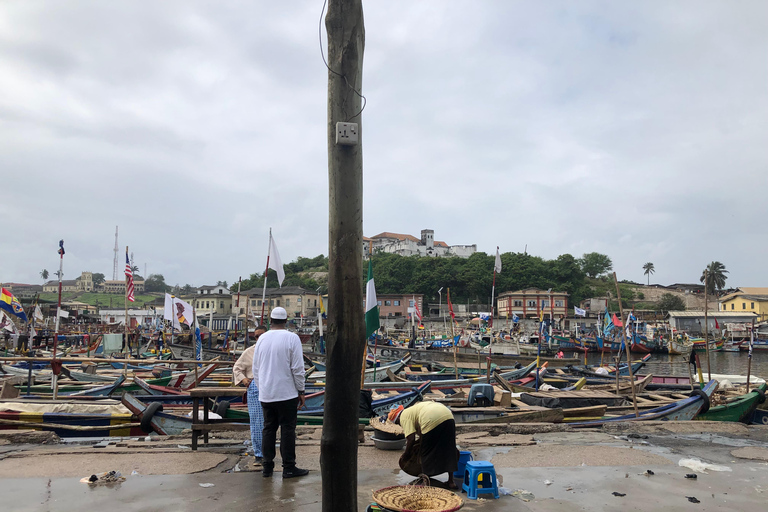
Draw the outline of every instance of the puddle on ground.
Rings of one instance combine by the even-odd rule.
[[[478,449],[472,451],[474,460],[485,461],[491,461],[494,455],[501,454],[505,454],[509,452],[512,448],[511,446],[501,446],[499,447],[486,447]]]
[[[762,442],[739,438],[732,438],[714,434],[678,434],[674,436],[679,439],[695,440],[727,446],[736,447],[765,446],[765,443]]]

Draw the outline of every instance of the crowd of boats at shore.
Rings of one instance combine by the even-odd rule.
[[[660,420],[708,420],[768,424],[765,402],[766,382],[755,376],[714,375],[705,379],[700,366],[692,367],[689,375],[653,375],[643,370],[647,361],[653,357],[649,350],[642,358],[616,365],[616,359],[607,358],[612,364],[589,366],[578,358],[551,357],[553,348],[592,350],[586,337],[551,335],[537,339],[505,334],[485,337],[475,330],[457,338],[412,342],[410,348],[392,340],[374,339],[369,347],[365,370],[361,361],[361,424],[385,413],[394,405],[410,406],[420,400],[435,400],[451,407],[457,423],[491,424],[529,422],[566,423],[576,428],[598,427],[608,422]],[[240,352],[234,345],[206,347],[205,361],[194,362],[195,346],[177,342],[158,347],[156,340],[146,339],[131,359],[128,352],[103,356],[103,334],[60,337],[58,361],[51,366],[51,353],[45,349],[22,353],[7,349],[0,363],[0,429],[47,429],[63,437],[138,436],[180,434],[193,428],[192,406],[195,390],[212,390],[204,402],[211,415],[228,422],[248,422],[248,410],[241,393],[232,393],[232,362]],[[306,408],[300,411],[299,424],[323,424],[326,369],[321,345],[306,339]],[[648,340],[627,340],[631,348]],[[228,388],[231,392],[217,394],[212,391]],[[693,351],[698,340],[688,338]]]

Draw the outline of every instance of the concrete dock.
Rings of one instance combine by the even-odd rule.
[[[458,428],[460,448],[471,450],[476,460],[490,460],[496,468],[503,494],[500,499],[464,500],[464,511],[648,510],[763,510],[768,496],[768,427],[712,422],[663,422],[648,424],[621,424],[598,430],[573,430],[563,425],[514,425],[481,429]],[[10,438],[0,430],[0,509],[12,511],[81,511],[87,510],[132,511],[316,511],[321,509],[320,428],[301,427],[297,449],[299,465],[312,470],[307,477],[283,481],[278,466],[273,478],[264,479],[245,454],[244,435],[230,433],[193,453],[188,436],[84,443],[38,444],[41,436],[26,443],[23,435]],[[376,450],[368,437],[359,449],[358,510],[364,511],[371,501],[371,492],[382,487],[406,484],[412,479],[396,467],[400,453]],[[113,470],[121,471],[125,482],[92,486],[80,482],[81,478]],[[698,471],[678,465],[681,459],[693,459],[725,467],[728,471]],[[684,478],[694,472],[697,479]]]

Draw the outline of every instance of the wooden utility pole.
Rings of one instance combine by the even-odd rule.
[[[329,0],[325,21],[328,38],[328,117],[327,121],[329,193],[329,254],[327,358],[325,408],[321,444],[322,512],[357,511],[357,455],[359,403],[359,370],[365,346],[363,282],[362,221],[363,200],[361,116],[362,68],[365,36],[361,0]],[[358,144],[342,145],[335,143],[338,122],[357,123]]]

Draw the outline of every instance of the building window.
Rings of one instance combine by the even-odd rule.
[[[391,306],[391,302],[390,300],[386,300],[384,301],[385,305],[386,306]]]
[[[753,309],[755,309],[754,304],[754,302],[751,302],[751,309],[755,310]]]
[[[523,301],[521,300],[515,300],[513,303],[514,307],[522,307],[523,303]]]
[[[563,301],[561,300],[556,300],[555,302],[555,306],[558,307],[563,307]]]
[[[276,304],[279,308],[280,304],[280,299],[277,299],[276,302]]]
[[[262,300],[257,300],[256,302],[258,303],[255,305],[261,306],[262,304]],[[254,302],[253,300],[252,303]]]
[[[399,300],[394,300],[394,306],[399,306],[401,305],[401,301]]]
[[[413,300],[409,300],[409,307],[414,307],[415,303],[415,301]]]
[[[219,289],[218,292],[219,294],[223,294],[223,290]]]
[[[222,309],[224,309],[224,303],[222,300],[220,303],[220,309],[224,310]]]
[[[383,301],[379,300],[378,299],[377,304],[379,307],[382,306],[382,302]]]
[[[300,297],[297,298],[297,303],[300,304],[302,303],[302,298]]]
[[[548,307],[549,307],[549,303],[550,304],[548,300],[542,300],[541,305],[543,308]]]
[[[209,309],[210,307],[210,302],[208,301],[206,301],[206,304],[205,309]]]
[[[285,299],[285,307],[289,307],[290,305],[290,299]]]
[[[743,302],[742,305],[742,309],[746,309],[746,302]]]
[[[731,309],[734,310],[735,306],[735,305],[733,302],[731,305]]]
[[[244,308],[239,308],[239,313],[242,314],[244,313]]]
[[[537,304],[535,300],[528,300],[527,302],[527,306],[533,308],[535,308]]]

